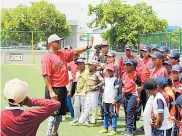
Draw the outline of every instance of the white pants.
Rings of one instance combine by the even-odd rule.
[[[90,110],[92,109],[91,114],[92,112],[92,118],[91,123],[96,123],[97,114],[98,102],[99,92],[90,92],[92,93],[88,93],[86,97],[86,101],[84,107],[85,107],[84,111],[81,115],[79,121],[81,123],[83,123],[88,119]]]
[[[153,134],[151,133],[152,131],[150,123],[152,109],[152,105],[154,98],[153,96],[150,96],[146,104],[143,114],[143,123],[145,134],[145,136],[150,136]]]
[[[78,96],[80,95],[75,95],[74,102],[74,119],[79,120],[81,113],[85,112],[84,111],[84,107],[85,101],[86,96],[84,95],[82,95]]]

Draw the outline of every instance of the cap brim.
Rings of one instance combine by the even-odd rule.
[[[81,63],[85,63],[80,61],[79,62],[75,62],[75,64]]]
[[[176,72],[180,72],[180,70],[172,70],[172,72],[175,71]]]
[[[165,62],[163,62],[163,65],[167,65],[172,66],[172,64]]]
[[[151,54],[150,56],[149,54],[149,57],[154,58],[159,58],[155,55]]]
[[[172,58],[176,57],[172,54],[168,54],[168,57]]]
[[[157,51],[161,52],[165,52],[165,50],[163,49],[157,49]]]
[[[150,50],[144,49],[139,50],[142,51],[148,52]]]
[[[171,102],[171,105],[176,105],[177,104],[175,100],[174,102]]]
[[[125,48],[125,50],[133,50],[130,48]]]
[[[125,64],[129,64],[133,65],[133,63],[131,62],[127,62],[123,64],[127,65]]]
[[[113,69],[107,68],[107,70],[115,71]]]

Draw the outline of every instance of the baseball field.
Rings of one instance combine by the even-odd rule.
[[[3,97],[2,90],[5,83],[7,81],[14,78],[18,78],[27,82],[29,86],[29,90],[28,94],[30,97],[43,98],[44,98],[44,81],[41,75],[41,72],[40,65],[21,65],[16,64],[16,65],[11,64],[7,64],[5,65],[1,65],[1,110],[5,108],[7,105],[7,104]],[[69,112],[66,116],[66,120],[61,123],[59,129],[59,136],[105,136],[108,134],[98,134],[98,132],[103,124],[100,120],[98,123],[98,125],[99,126],[90,128],[85,126],[71,126],[70,124],[71,120]],[[117,135],[122,135],[120,134],[124,129],[124,124],[125,126],[124,119],[124,113],[123,108],[121,108],[118,121],[117,131]],[[46,134],[46,121],[44,121],[40,126],[38,130],[37,136],[45,136]],[[140,136],[144,135],[144,134],[140,132],[136,132],[135,135]],[[142,120],[137,123],[137,127],[140,127],[142,123]]]

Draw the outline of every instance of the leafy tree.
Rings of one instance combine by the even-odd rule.
[[[16,8],[12,9],[2,9],[1,20],[1,29],[4,30],[9,30],[3,33],[6,33],[2,35],[6,38],[6,42],[9,44],[15,44],[20,43],[24,45],[30,45],[31,43],[31,32],[29,31],[34,31],[34,42],[37,43],[41,41],[46,41],[47,37],[51,34],[55,33],[65,38],[69,36],[71,32],[71,27],[67,23],[65,14],[60,13],[56,8],[55,5],[49,3],[45,1],[42,1],[38,2],[32,2],[30,7],[27,7],[23,5],[18,5]],[[19,32],[21,31],[28,31],[26,32]]]
[[[129,44],[134,45],[136,46],[138,33],[162,32],[164,32],[167,30],[167,25],[168,27],[167,21],[162,19],[158,19],[156,15],[151,6],[149,6],[145,3],[144,2],[136,4],[133,7],[128,4],[123,3],[119,0],[109,0],[108,3],[99,4],[95,6],[91,5],[89,5],[89,10],[88,15],[94,17],[94,19],[89,22],[88,26],[92,28],[95,27],[100,27],[102,30],[103,28],[107,29],[102,35],[103,38],[109,41],[113,44],[118,43],[121,45]]]

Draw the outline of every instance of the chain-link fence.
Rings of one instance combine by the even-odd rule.
[[[180,29],[179,30],[171,32],[161,33],[154,33],[142,34],[138,34],[138,45],[143,44],[149,45],[156,44],[159,46],[160,46],[164,45],[169,47],[170,49],[174,49],[180,51],[178,52],[182,53],[182,33]]]

